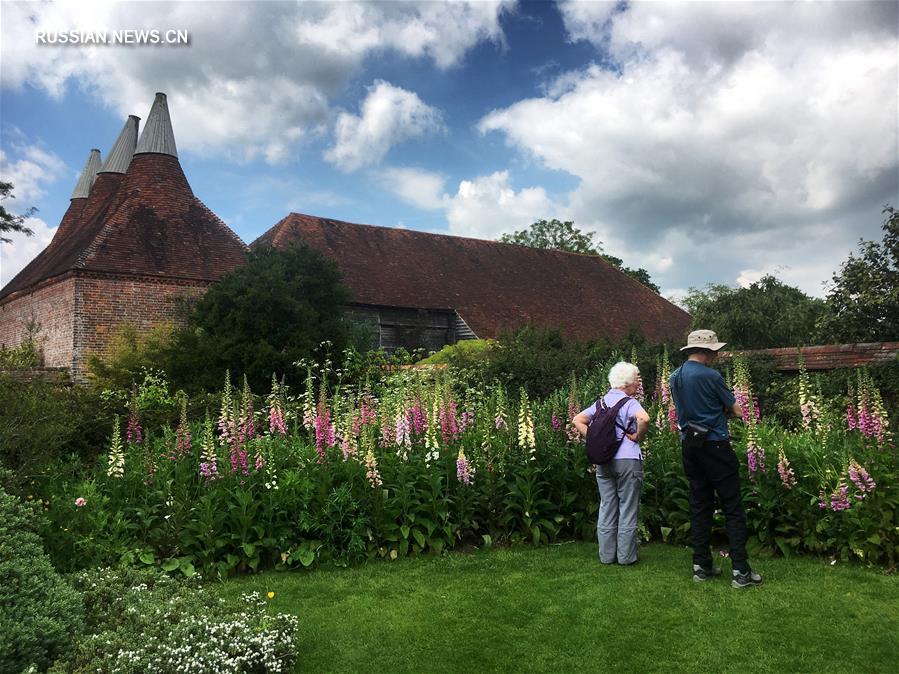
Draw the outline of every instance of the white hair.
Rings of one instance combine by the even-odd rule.
[[[622,388],[637,381],[639,376],[639,369],[632,363],[622,361],[615,364],[611,369],[608,376],[609,383],[612,388]]]

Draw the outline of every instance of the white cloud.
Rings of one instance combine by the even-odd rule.
[[[428,57],[440,68],[445,69],[457,64],[467,50],[483,40],[504,44],[504,38],[498,19],[502,12],[511,10],[516,4],[514,0],[479,0],[474,2],[340,3],[339,10],[330,3],[310,3],[308,10],[296,23],[294,30],[299,42],[338,55],[350,54],[360,56],[377,49],[392,49],[411,57]]]
[[[54,182],[66,173],[66,165],[57,155],[36,145],[25,145],[13,144],[12,148],[18,157],[13,161],[4,151],[0,150],[0,174],[5,182],[13,183],[14,201],[8,200],[3,204],[10,212],[21,213],[33,205],[46,193],[45,188],[47,184]],[[72,187],[74,187],[77,176],[73,178]]]
[[[600,43],[608,33],[607,23],[614,12],[618,3],[614,0],[558,0],[557,4],[570,40],[574,41],[583,40]]]
[[[51,228],[42,219],[32,217],[25,220],[24,225],[33,231],[33,236],[28,236],[22,233],[8,232],[4,234],[4,238],[10,239],[12,243],[0,243],[0,289],[4,286],[50,243],[56,231],[55,227]]]
[[[628,266],[653,267],[661,286],[704,285],[708,278],[735,279],[741,271],[781,268],[806,291],[821,295],[821,284],[853,248],[860,224],[870,238],[877,238],[880,206],[899,199],[899,152],[897,148],[897,6],[893,3],[634,3],[613,14],[607,23],[575,20],[571,5],[561,6],[571,37],[609,45],[620,66],[613,71],[596,65],[562,75],[546,93],[491,112],[478,124],[482,133],[501,132],[509,144],[548,167],[577,177],[581,181],[564,204],[577,224],[595,223],[608,252],[621,256]]]
[[[429,133],[440,133],[444,128],[440,111],[426,104],[413,92],[395,86],[379,79],[369,89],[358,116],[345,112],[340,114],[336,123],[334,145],[323,153],[324,158],[344,172],[351,172],[368,165],[377,164],[385,156],[392,146]]]
[[[24,214],[46,194],[46,187],[67,174],[66,165],[57,155],[34,144],[27,144],[20,131],[11,127],[6,133],[15,140],[9,145],[17,157],[12,158],[0,149],[0,174],[4,182],[12,183],[14,198],[4,200],[3,205],[10,213]],[[49,244],[56,230],[49,227],[41,218],[28,217],[23,224],[34,232],[32,236],[16,232],[5,232],[2,237],[10,239],[11,243],[0,243],[0,289]],[[72,180],[73,189],[77,178],[73,175]]]
[[[390,167],[380,170],[377,177],[388,189],[408,203],[422,209],[429,210],[440,209],[444,204],[445,197],[444,193],[445,179],[442,175],[421,169],[405,167]]]
[[[388,51],[410,58],[426,59],[442,70],[458,64],[470,48],[485,40],[503,44],[500,16],[515,5],[510,0],[443,3],[429,2],[326,2],[277,3],[271,2],[174,2],[4,3],[2,28],[3,56],[2,87],[20,88],[28,83],[60,99],[73,84],[90,93],[123,117],[130,113],[145,117],[155,91],[168,92],[179,149],[243,160],[260,157],[272,163],[291,158],[309,135],[319,133],[329,122],[332,98],[340,93],[368,56]],[[36,31],[109,31],[131,28],[190,31],[190,46],[53,46],[36,44]]]
[[[446,178],[439,174],[417,168],[391,167],[378,172],[377,180],[405,202],[425,210],[444,209],[451,234],[483,239],[498,239],[502,234],[524,229],[539,219],[566,219],[566,207],[555,202],[542,187],[526,187],[516,191],[508,171],[498,171],[491,174],[460,181],[454,195],[445,191]],[[581,227],[589,231],[596,227]]]
[[[563,208],[554,203],[542,187],[528,187],[515,192],[508,171],[499,171],[490,175],[478,177],[472,180],[461,181],[456,194],[443,198],[451,234],[496,240],[501,234],[523,229],[539,219],[565,219]]]

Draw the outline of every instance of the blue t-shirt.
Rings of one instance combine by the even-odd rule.
[[[706,439],[719,441],[729,439],[727,420],[727,411],[735,404],[735,398],[721,374],[714,369],[695,361],[688,360],[672,374],[669,380],[669,390],[673,393],[678,420],[681,427],[688,422],[698,423],[711,429]]]

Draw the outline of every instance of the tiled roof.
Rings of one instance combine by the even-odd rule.
[[[65,237],[58,237],[0,291],[0,299],[74,269],[123,274],[213,281],[244,262],[246,245],[193,194],[176,157],[162,154],[142,154],[134,157],[126,174],[100,173],[84,206],[78,225]]]
[[[51,243],[25,266],[0,292],[0,300],[44,281],[60,275],[78,267],[79,256],[95,235],[102,224],[110,202],[115,195],[125,175],[114,173],[100,173],[91,188],[89,198],[72,201]]]
[[[691,322],[690,315],[596,256],[537,249],[510,244],[407,230],[356,224],[294,213],[286,217],[251,244],[282,247],[301,240],[336,261],[356,303],[410,308],[455,309],[479,338],[494,338],[506,330],[528,325],[557,327],[570,338],[581,339],[600,337],[622,338],[634,327],[653,342],[684,338]]]
[[[246,246],[233,231],[193,195],[177,158],[163,154],[136,154],[100,228],[79,257],[79,266],[86,270],[138,275],[165,276],[213,281],[245,262]]]

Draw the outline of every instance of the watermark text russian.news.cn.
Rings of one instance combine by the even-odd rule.
[[[36,44],[41,45],[65,45],[69,46],[114,45],[149,45],[153,46],[174,45],[190,45],[190,34],[188,30],[172,29],[165,30],[151,29],[123,29],[108,31],[86,31],[76,30],[54,31],[36,31]]]

